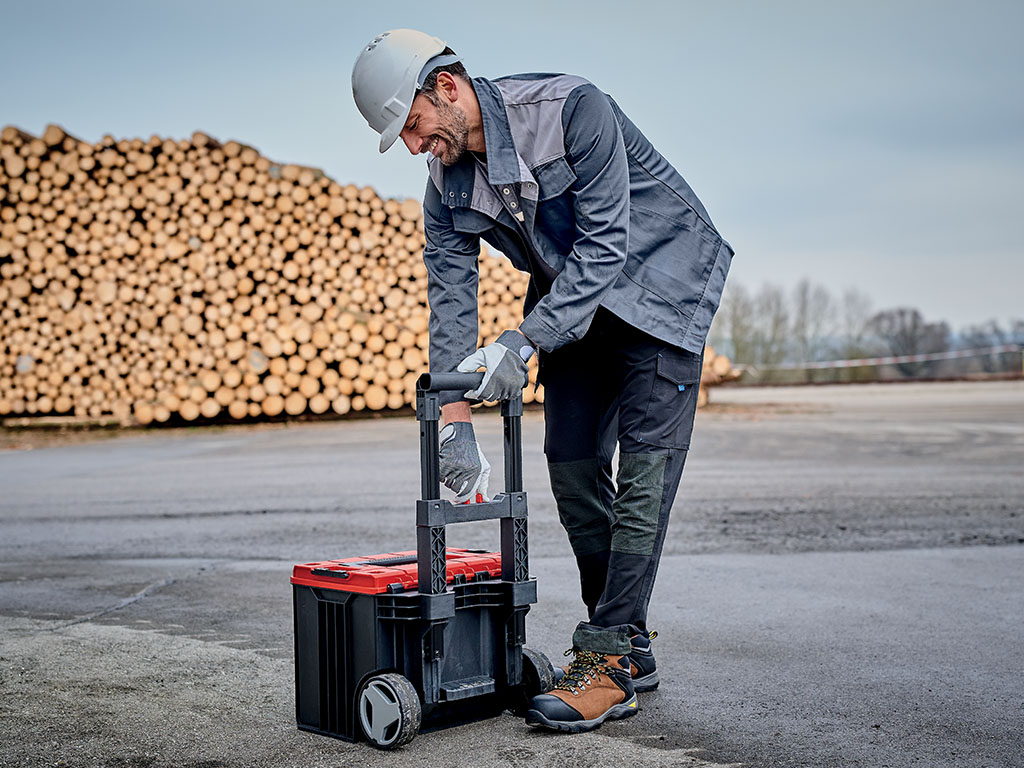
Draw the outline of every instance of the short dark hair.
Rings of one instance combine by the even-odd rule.
[[[467,72],[460,60],[453,63],[437,67],[430,71],[426,77],[420,90],[425,96],[433,102],[435,97],[437,76],[442,72],[447,72],[452,75],[456,76],[468,81],[469,77]],[[454,51],[450,47],[446,47],[440,55],[454,55]]]

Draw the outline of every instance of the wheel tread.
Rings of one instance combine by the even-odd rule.
[[[399,673],[391,672],[376,675],[368,679],[361,688],[357,700],[360,726],[367,741],[376,748],[384,750],[392,750],[410,743],[418,732],[422,721],[422,708],[418,692],[408,679]],[[399,711],[399,727],[397,735],[387,743],[378,742],[371,737],[363,720],[362,709],[363,699],[366,689],[375,682],[383,683],[394,692]]]

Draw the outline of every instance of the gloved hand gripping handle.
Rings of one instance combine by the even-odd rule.
[[[440,409],[438,393],[448,391],[456,391],[463,393],[480,385],[484,373],[435,373],[429,372],[421,375],[417,381],[417,418],[420,422],[420,432],[421,498],[425,500],[440,499],[440,478],[437,458],[439,447],[437,424],[440,419]]]
[[[440,481],[437,463],[438,447],[437,423],[440,419],[439,393],[446,391],[464,392],[480,386],[484,373],[480,372],[464,373],[439,373],[429,372],[421,375],[417,382],[417,418],[420,422],[421,440],[421,498],[427,500],[440,499]],[[522,453],[521,430],[522,401],[521,397],[502,402],[501,410],[504,421],[504,437],[505,493],[522,491]]]

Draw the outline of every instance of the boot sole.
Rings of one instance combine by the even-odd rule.
[[[536,710],[529,710],[526,715],[526,724],[533,727],[539,727],[551,730],[569,733],[579,733],[589,731],[598,727],[607,720],[623,719],[635,715],[639,709],[635,693],[630,699],[612,707],[600,716],[591,720],[569,721],[556,721],[550,720],[540,712]]]
[[[657,670],[645,676],[633,678],[632,680],[635,692],[649,692],[657,689],[660,682]]]

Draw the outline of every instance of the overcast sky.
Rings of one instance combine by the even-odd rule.
[[[0,119],[38,135],[52,121],[82,139],[163,136],[185,138],[195,130],[251,144],[273,160],[316,166],[342,183],[370,184],[385,196],[422,197],[426,168],[399,144],[384,156],[351,100],[350,71],[359,49],[381,30],[412,26],[448,40],[473,74],[491,77],[526,71],[569,72],[585,76],[609,93],[692,185],[737,253],[731,277],[754,289],[766,281],[789,287],[805,276],[835,291],[856,286],[872,297],[876,308],[917,306],[929,320],[947,319],[955,328],[985,320],[1024,317],[1024,52],[1023,2],[744,2],[724,0],[697,2],[398,2],[210,0],[61,2],[0,0]]]

